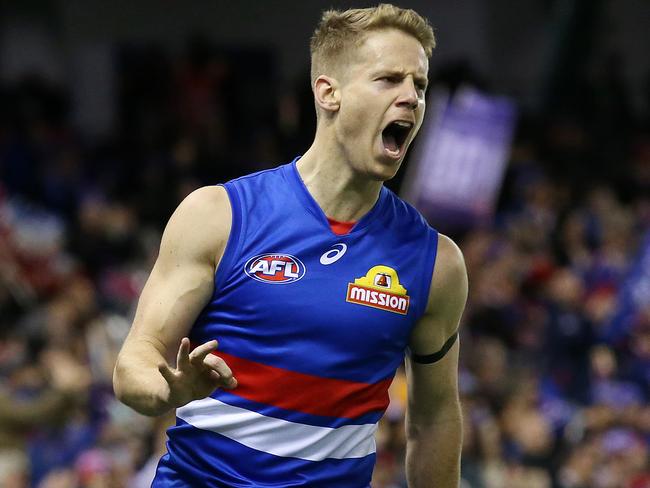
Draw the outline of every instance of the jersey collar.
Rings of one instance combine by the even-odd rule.
[[[306,210],[310,213],[326,227],[331,234],[334,235],[326,216],[321,208],[309,192],[298,171],[296,164],[300,157],[299,155],[291,163],[284,166],[284,175],[300,201]],[[385,215],[384,211],[388,202],[388,191],[383,185],[379,197],[372,208],[361,218],[359,219],[350,231],[348,235],[355,234],[359,232],[366,231],[374,225],[379,225]]]

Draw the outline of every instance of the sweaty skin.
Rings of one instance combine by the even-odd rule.
[[[319,115],[315,141],[296,166],[310,193],[328,217],[341,221],[357,221],[370,210],[377,200],[383,183],[395,175],[424,118],[428,63],[424,49],[417,39],[395,28],[370,31],[357,51],[352,63],[316,78],[312,86]],[[120,353],[114,375],[114,388],[119,399],[144,415],[158,415],[208,395],[217,387],[230,388],[237,386],[226,363],[210,352],[217,350],[217,340],[190,349],[186,336],[199,313],[213,294],[214,278],[230,232],[231,210],[225,190],[220,187],[206,187],[196,191],[184,200],[171,218],[164,233],[158,258],[141,296],[131,331]],[[408,393],[407,424],[407,476],[410,488],[456,488],[459,483],[462,426],[457,381],[458,341],[441,361],[431,364],[407,363]],[[426,312],[415,327],[409,344],[415,355],[437,352],[457,329],[467,295],[467,277],[462,254],[451,240],[441,234]],[[412,122],[412,129],[397,155],[387,151],[382,140],[382,130],[395,119]],[[175,367],[169,363],[175,352],[177,357]]]

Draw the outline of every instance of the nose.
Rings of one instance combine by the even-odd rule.
[[[414,82],[412,77],[408,76],[404,78],[402,85],[402,89],[398,101],[398,105],[402,107],[406,107],[414,111],[418,106],[419,99],[417,90]]]

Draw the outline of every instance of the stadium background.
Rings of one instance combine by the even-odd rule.
[[[161,230],[174,207],[192,189],[288,161],[309,147],[315,126],[308,76],[308,38],[323,8],[351,6],[349,2],[297,1],[45,1],[0,2],[0,487],[145,487],[164,447],[164,427],[170,418],[146,419],[115,402],[111,390],[111,370],[139,294],[156,254]],[[640,488],[650,486],[648,441],[650,437],[650,61],[648,56],[650,4],[642,0],[422,1],[400,2],[430,18],[439,42],[431,63],[431,85],[455,90],[462,85],[515,99],[520,114],[502,189],[490,223],[453,233],[465,253],[470,279],[470,299],[463,319],[460,381],[465,419],[463,487]],[[378,433],[378,462],[372,487],[405,487],[402,464],[405,385],[401,371],[391,389],[392,403]],[[400,177],[388,185],[399,191]]]

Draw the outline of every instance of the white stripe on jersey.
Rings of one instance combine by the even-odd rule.
[[[374,435],[378,424],[347,425],[336,428],[332,428],[308,425],[270,417],[208,397],[188,404],[177,409],[176,416],[196,428],[215,432],[251,448],[278,456],[291,457],[312,461],[321,461],[325,459],[335,459],[358,458],[374,453],[376,448]]]

